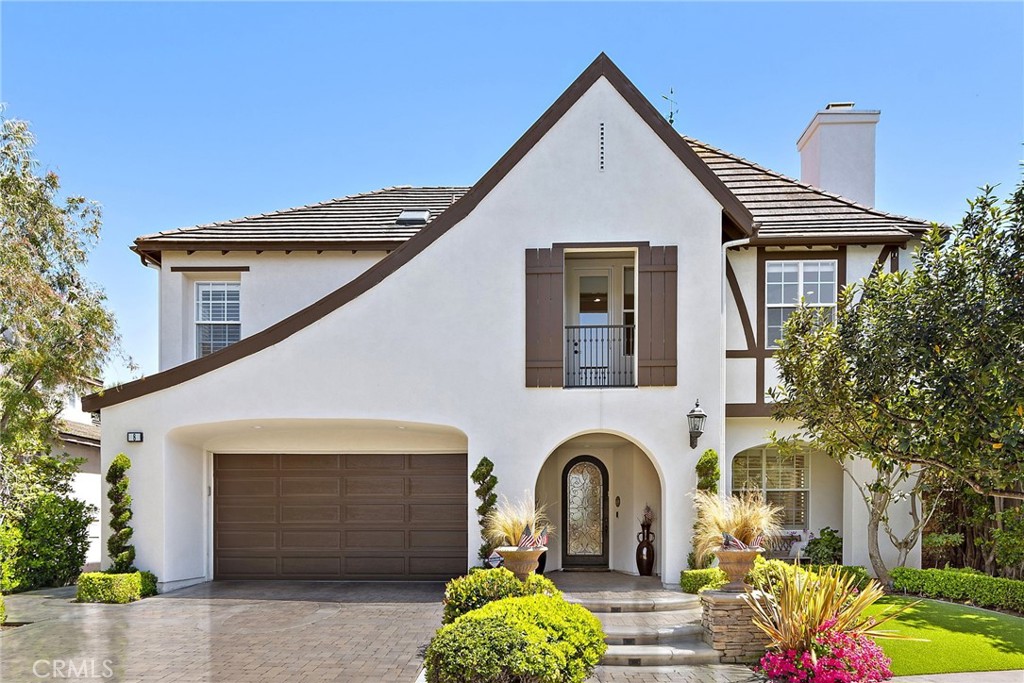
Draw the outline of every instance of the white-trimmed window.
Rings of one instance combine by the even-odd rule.
[[[788,261],[767,261],[766,266],[766,338],[766,348],[775,348],[782,335],[783,326],[787,318],[795,311],[802,301],[807,307],[819,307],[829,319],[834,318],[837,296],[837,260],[792,260]]]
[[[810,491],[809,452],[801,452],[785,456],[781,455],[776,448],[759,447],[742,451],[734,457],[732,471],[732,493],[738,494],[745,489],[762,491],[767,501],[782,507],[782,523],[785,529],[807,529],[809,516],[809,495]]]
[[[210,354],[238,341],[240,337],[240,282],[196,282],[195,289],[196,358],[202,357]]]

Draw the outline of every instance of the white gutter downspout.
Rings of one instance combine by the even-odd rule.
[[[723,498],[730,494],[728,487],[723,483],[731,481],[731,461],[726,451],[726,399],[727,383],[725,350],[727,346],[727,313],[728,279],[726,275],[727,263],[727,253],[730,248],[749,245],[751,238],[738,239],[722,243],[721,264],[721,310],[720,333],[723,355],[720,366],[720,399],[719,414],[721,418],[721,425],[718,451],[720,472],[719,495]]]

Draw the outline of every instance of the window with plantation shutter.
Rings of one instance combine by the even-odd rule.
[[[240,282],[196,282],[195,316],[196,336],[196,357],[199,358],[210,354],[238,341],[240,337]]]
[[[785,456],[774,448],[753,448],[741,452],[734,457],[732,473],[732,492],[737,495],[744,490],[759,490],[763,492],[767,501],[782,507],[782,524],[787,529],[807,529],[810,485],[809,462],[810,452],[801,452]]]

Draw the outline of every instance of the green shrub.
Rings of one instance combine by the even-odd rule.
[[[533,595],[496,601],[462,616],[453,623],[442,627],[431,642],[425,658],[428,682],[433,683],[581,683],[589,677],[605,652],[604,634],[596,617],[581,606],[570,604],[559,596]]]
[[[22,518],[16,522],[7,520],[0,531],[0,549],[3,558],[0,562],[0,589],[4,592],[24,591],[44,587],[57,587],[71,584],[81,571],[89,546],[89,526],[93,520],[94,507],[74,498],[53,493],[43,493],[36,496],[28,503]]]
[[[843,547],[843,540],[838,531],[830,527],[820,529],[817,536],[812,536],[811,540],[807,543],[803,553],[812,564],[821,565],[830,565],[842,563]]]
[[[680,585],[683,592],[690,593],[697,593],[702,590],[715,590],[729,581],[722,569],[716,568],[685,570],[681,572],[680,581]]]
[[[471,479],[476,485],[475,493],[480,503],[477,509],[478,520],[482,530],[484,526],[484,521],[495,507],[497,502],[497,495],[493,492],[499,481],[493,473],[494,463],[484,456],[471,474]],[[485,538],[478,552],[478,557],[485,563],[492,553],[496,545]]]
[[[141,584],[140,593],[141,597],[144,598],[156,595],[158,592],[157,587],[158,579],[156,575],[149,571],[139,571]]]
[[[126,473],[131,466],[131,461],[123,452],[114,458],[109,467],[105,478],[109,486],[107,497],[110,502],[110,527],[112,532],[107,542],[107,548],[112,565],[110,570],[122,573],[134,571],[135,548],[130,542],[134,531],[129,524],[133,515],[131,508],[132,499],[128,491],[130,480]]]
[[[451,580],[446,586],[443,602],[444,609],[442,623],[446,624],[451,623],[460,616],[494,601],[506,598],[541,594],[551,596],[562,596],[554,584],[545,577],[534,574],[530,575],[526,582],[520,581],[510,570],[501,568],[473,571],[469,575]]]
[[[141,598],[142,580],[140,572],[122,573],[88,572],[80,575],[78,580],[77,597],[78,602],[108,603],[121,604],[131,602]]]
[[[1024,581],[995,577],[977,573],[946,569],[914,569],[905,567],[892,569],[893,590],[926,596],[970,603],[978,606],[1009,610],[1024,614]]]
[[[0,593],[0,624],[5,623],[7,618],[6,613],[6,609],[3,595]]]
[[[855,587],[862,590],[867,584],[872,579],[865,567],[857,565],[808,565],[806,569],[819,574],[826,568],[830,566],[839,566],[841,575],[845,577],[851,575],[856,579]]]

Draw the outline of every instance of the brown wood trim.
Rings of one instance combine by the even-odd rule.
[[[170,269],[171,272],[197,272],[201,273],[206,272],[250,272],[250,266],[172,266]]]
[[[772,409],[770,405],[762,402],[757,404],[725,404],[726,418],[759,417],[771,417],[772,413]]]
[[[179,384],[276,344],[368,291],[424,250],[467,216],[525,156],[579,99],[603,76],[723,206],[723,210],[748,234],[753,233],[754,221],[749,211],[607,56],[602,52],[505,154],[481,178],[470,190],[414,236],[348,283],[307,307],[269,327],[217,352],[150,376],[83,397],[82,404],[84,411],[91,412]]]
[[[740,359],[747,358],[771,358],[774,354],[774,349],[760,349],[755,348],[746,350],[736,349],[726,350],[726,358]]]
[[[551,247],[563,250],[570,249],[621,249],[649,247],[650,241],[613,241],[611,242],[574,242],[554,243]]]
[[[179,241],[161,240],[139,240],[135,244],[135,251],[143,251],[156,258],[161,251],[239,251],[243,252],[258,251],[348,251],[352,250],[375,251],[392,250],[409,240],[341,241],[323,241],[279,240],[241,241],[183,240]]]
[[[824,236],[818,237],[810,235],[791,237],[753,237],[750,242],[750,246],[767,247],[798,247],[847,245],[848,246],[872,246],[876,245],[905,246],[911,237],[910,235],[900,238],[895,238],[891,235],[875,236],[860,234],[862,235],[839,236]]]
[[[890,265],[890,273],[895,273],[899,271],[899,253],[902,247],[894,246],[891,248]]]
[[[749,313],[746,306],[738,279],[730,262],[726,255],[726,278],[735,303],[736,303],[747,346],[747,350],[753,350],[756,346],[756,340],[750,320]]]
[[[886,246],[881,249],[871,270],[869,277],[873,277],[881,273],[887,261],[891,261],[892,253],[899,248],[898,247]]]

